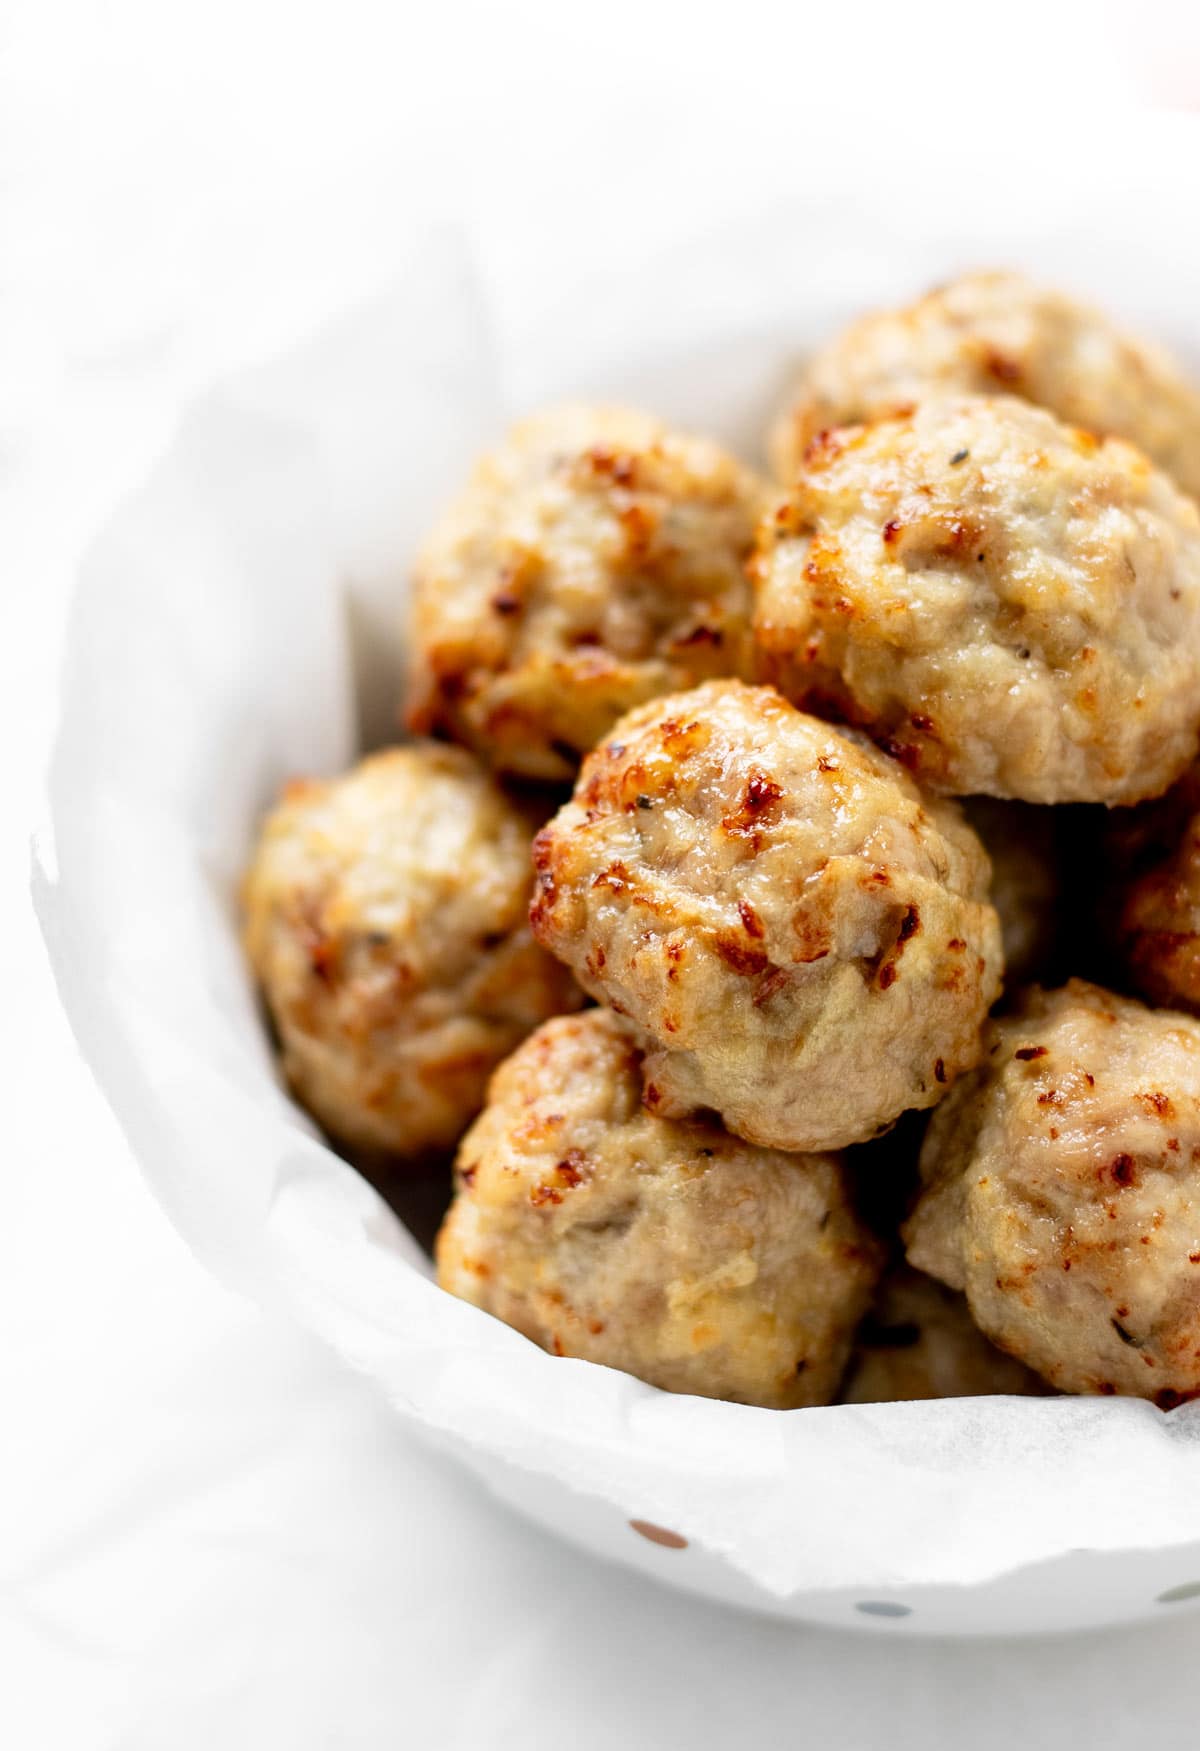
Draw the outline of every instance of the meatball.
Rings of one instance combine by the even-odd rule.
[[[1042,971],[1055,946],[1057,931],[1058,876],[1054,819],[1046,808],[974,797],[963,804],[966,818],[983,842],[992,867],[991,898],[1000,918],[1006,979],[1013,984],[1027,983]]]
[[[1134,986],[1151,1002],[1200,1013],[1200,766],[1198,762],[1165,797],[1113,822],[1106,836],[1107,863],[1119,873],[1101,900],[1123,969]]]
[[[499,770],[531,780],[572,779],[581,758],[629,707],[707,677],[747,672],[750,659],[748,560],[765,492],[760,482],[714,443],[674,433],[648,414],[614,408],[571,407],[537,415],[517,425],[501,448],[481,461],[465,491],[429,540],[417,565],[413,611],[409,722],[418,731],[439,730],[469,746]]]
[[[1200,494],[1200,394],[1183,378],[1175,364],[1159,350],[1122,333],[1102,314],[1013,273],[985,272],[962,277],[902,310],[867,315],[813,357],[771,436],[772,457],[783,478],[789,479],[809,442],[822,430],[905,410],[931,393],[1012,394],[1044,407],[1071,424],[1134,442],[1191,495]]]
[[[407,1159],[451,1148],[479,1109],[492,1068],[541,1020],[582,1000],[571,978],[535,944],[527,924],[531,823],[462,750],[423,745],[376,754],[334,782],[294,781],[264,824],[244,885],[246,947],[280,1040],[284,1072],[294,1094],[332,1136],[353,1148]]]
[[[666,1390],[781,1408],[830,1402],[880,1267],[880,1249],[851,1211],[839,1158],[823,1154],[792,1156],[739,1142],[712,1120],[672,1121],[651,1114],[643,1106],[639,1048],[629,1030],[607,1009],[547,1022],[495,1073],[485,1110],[460,1145],[455,1198],[437,1243],[438,1280],[445,1289],[489,1311],[552,1352],[618,1367]]]
[[[630,712],[585,763],[573,796],[534,841],[538,884],[531,917],[538,939],[572,966],[584,988],[631,1019],[646,1046],[646,1100],[655,1112],[672,1117],[711,1107],[736,1134],[764,1146],[800,1150],[840,1147],[884,1130],[904,1109],[931,1106],[978,1057],[981,1023],[1000,986],[999,920],[987,900],[987,857],[955,806],[925,800],[903,769],[868,744],[794,710],[773,690],[724,680]]]
[[[975,1326],[965,1300],[926,1275],[901,1266],[884,1277],[873,1309],[856,1334],[851,1364],[839,1396],[842,1403],[866,1403],[1003,1394],[1040,1395],[1047,1390],[1041,1379],[992,1345]]]
[[[1200,1391],[1200,1022],[1178,1013],[1152,1010],[1076,979],[1058,991],[1030,991],[1020,1011],[993,1023],[983,1067],[956,1087],[932,1119],[920,1162],[924,1188],[904,1231],[911,1263],[966,1294],[974,1320],[993,1341],[1066,1392],[1135,1394],[1168,1406]]]
[[[1200,706],[1200,512],[1136,451],[1117,440],[1101,442],[1012,397],[961,397],[923,403],[913,414],[830,432],[813,445],[788,499],[763,527],[754,564],[762,673],[797,703],[858,724],[935,789],[1048,802],[1130,803],[1160,793],[1184,770],[1196,751]]]

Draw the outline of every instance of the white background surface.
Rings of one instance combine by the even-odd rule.
[[[981,127],[1037,129],[1068,92],[1095,105],[1087,126],[1136,126],[1119,106],[1134,97],[1200,100],[1196,25],[1170,7],[972,9],[847,7],[832,24],[787,7],[443,5],[435,15],[402,8],[29,4],[0,14],[0,450],[5,800],[2,1059],[15,1119],[0,1241],[0,1742],[25,1747],[313,1748],[725,1745],[733,1737],[838,1747],[1043,1744],[1069,1734],[1108,1748],[1191,1731],[1190,1675],[1200,1618],[1085,1641],[937,1647],[835,1637],[724,1614],[593,1564],[514,1522],[423,1452],[363,1386],[298,1333],[274,1327],[204,1277],[150,1201],[58,1015],[24,897],[26,834],[51,723],[58,630],[76,560],[116,499],[146,471],[192,393],[215,374],[282,348],[333,310],[387,282],[404,217],[520,198],[546,217],[603,200],[604,163],[645,152],[665,200],[695,164],[671,145],[676,111],[739,135],[733,175],[752,130],[811,177],[845,128],[887,135],[911,112],[934,110],[949,152],[968,150]]]

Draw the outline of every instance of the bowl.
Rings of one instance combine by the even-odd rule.
[[[1049,181],[1034,154],[998,153],[989,173],[931,178],[931,161],[840,162],[799,192],[780,178],[655,215],[645,192],[619,248],[579,217],[549,234],[526,212],[417,234],[395,285],[280,359],[214,387],[193,409],[145,486],[120,509],[86,561],[73,611],[37,901],[67,1016],[160,1201],[198,1255],[226,1280],[304,1322],[374,1382],[425,1437],[513,1508],[582,1547],[683,1589],[779,1616],[892,1635],[1026,1633],[1150,1618],[1200,1597],[1200,1406],[1164,1413],[1140,1401],[1005,1398],[775,1412],[665,1394],[604,1367],[545,1355],[516,1333],[437,1290],[423,1241],[445,1186],[399,1176],[381,1193],[335,1155],[282,1089],[238,945],[237,882],[260,813],[288,775],[332,772],[395,734],[406,564],[421,533],[476,453],[519,411],[574,396],[633,402],[757,455],[767,416],[799,354],[864,307],[901,299],[969,265],[1014,265],[1093,298],[1200,363],[1200,246],[1177,225],[1187,199],[1186,161],[1151,140],[1070,161]]]

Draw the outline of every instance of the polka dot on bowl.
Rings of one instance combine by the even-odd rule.
[[[1175,1586],[1164,1591],[1157,1596],[1156,1603],[1173,1603],[1193,1599],[1200,1598],[1200,1580]]]
[[[679,1534],[646,1521],[634,1519],[628,1523],[633,1530],[648,1541],[669,1549],[685,1549],[688,1541]]]
[[[912,1608],[900,1603],[888,1601],[868,1601],[856,1602],[854,1609],[862,1614],[885,1618],[901,1618],[912,1614]]]

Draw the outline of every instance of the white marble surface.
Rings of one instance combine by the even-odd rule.
[[[947,150],[953,150],[962,58],[984,65],[998,95],[1020,79],[1024,116],[1055,100],[1054,52],[1074,52],[1075,82],[1103,103],[1155,91],[1194,100],[1180,73],[1187,16],[1151,4],[1137,18],[1090,7],[1088,32],[1017,5],[989,36],[978,13],[861,7],[804,35],[789,8],[609,7],[584,21],[571,8],[443,6],[435,21],[397,8],[217,5],[189,10],[124,0],[110,7],[19,5],[6,15],[0,192],[0,491],[4,817],[2,975],[10,1140],[0,1259],[0,1743],[56,1750],[355,1747],[717,1747],[735,1737],[839,1747],[1048,1744],[1067,1734],[1110,1748],[1183,1740],[1192,1725],[1189,1654],[1200,1632],[1195,1616],[1112,1636],[1029,1644],[899,1645],[790,1629],[687,1601],[569,1552],[512,1520],[416,1446],[370,1391],[297,1332],[275,1326],[204,1276],[151,1202],[59,1016],[24,894],[27,832],[54,712],[55,652],[77,557],[115,499],[146,470],[191,394],[218,372],[278,349],[389,275],[394,212],[443,211],[524,177],[531,200],[585,185],[606,150],[671,149],[663,92],[752,126],[816,63],[842,127],[894,112],[904,46],[919,49],[903,78],[947,95]]]

